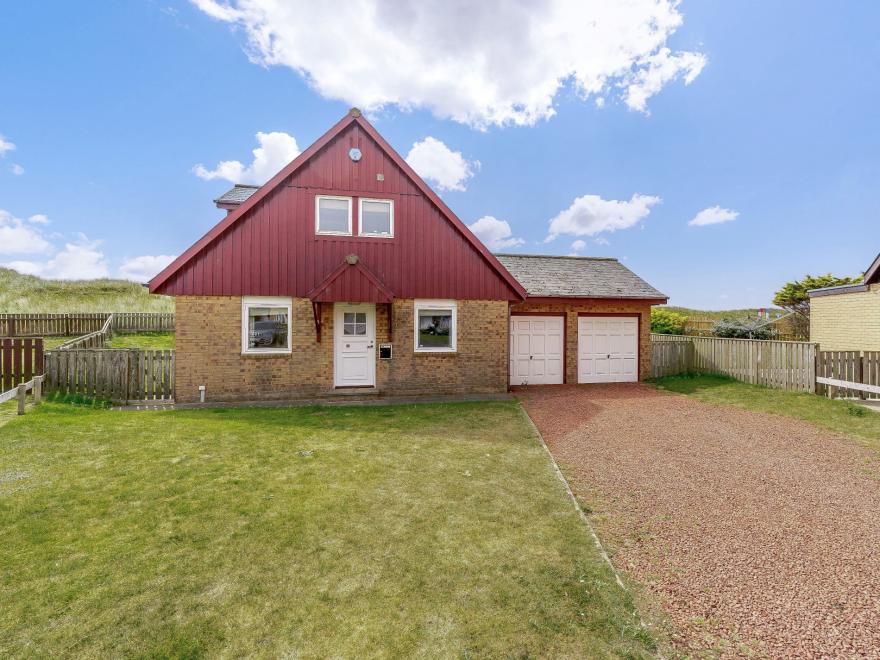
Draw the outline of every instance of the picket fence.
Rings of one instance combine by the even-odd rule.
[[[103,399],[123,403],[139,401],[174,400],[174,367],[175,355],[173,350],[105,349],[68,349],[47,351],[45,355],[45,386],[47,391]]]
[[[42,374],[43,356],[43,340],[39,338],[3,338],[0,342],[0,392],[6,392],[19,384],[28,382],[35,376]]]
[[[175,327],[175,314],[169,313],[101,312],[95,313],[52,314],[0,314],[0,336],[17,337],[32,336],[80,336],[99,331],[110,316],[114,318],[112,330],[116,332],[173,331]]]
[[[725,375],[748,383],[792,391],[814,392],[816,388],[816,373],[817,345],[809,342],[772,341],[689,336],[652,335],[652,376],[659,377],[688,372]]]

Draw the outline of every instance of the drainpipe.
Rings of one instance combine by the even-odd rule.
[[[200,403],[205,403],[206,387],[204,384],[198,386],[199,395]]]

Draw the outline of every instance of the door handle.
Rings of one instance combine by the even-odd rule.
[[[610,359],[611,355],[609,354],[606,355],[607,359]]]
[[[372,343],[368,345],[367,348],[370,349],[374,348],[374,346]]]
[[[530,355],[530,360],[534,359],[532,358],[534,357]]]

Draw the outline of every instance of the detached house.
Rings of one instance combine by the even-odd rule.
[[[150,282],[150,292],[176,296],[176,398],[179,402],[298,399],[348,393],[402,395],[501,393],[514,385],[638,380],[650,372],[649,308],[667,298],[615,260],[518,255],[493,255],[355,109],[262,187],[237,186],[215,201],[228,215]]]

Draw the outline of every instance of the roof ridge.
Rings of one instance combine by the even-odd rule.
[[[619,262],[619,258],[613,257],[583,256],[581,255],[561,255],[539,254],[504,253],[497,253],[496,251],[495,256],[506,257],[546,258],[584,260],[609,261]]]
[[[245,188],[255,188],[255,189],[260,187],[260,185],[256,184],[252,184],[234,183],[233,185],[234,187]]]

